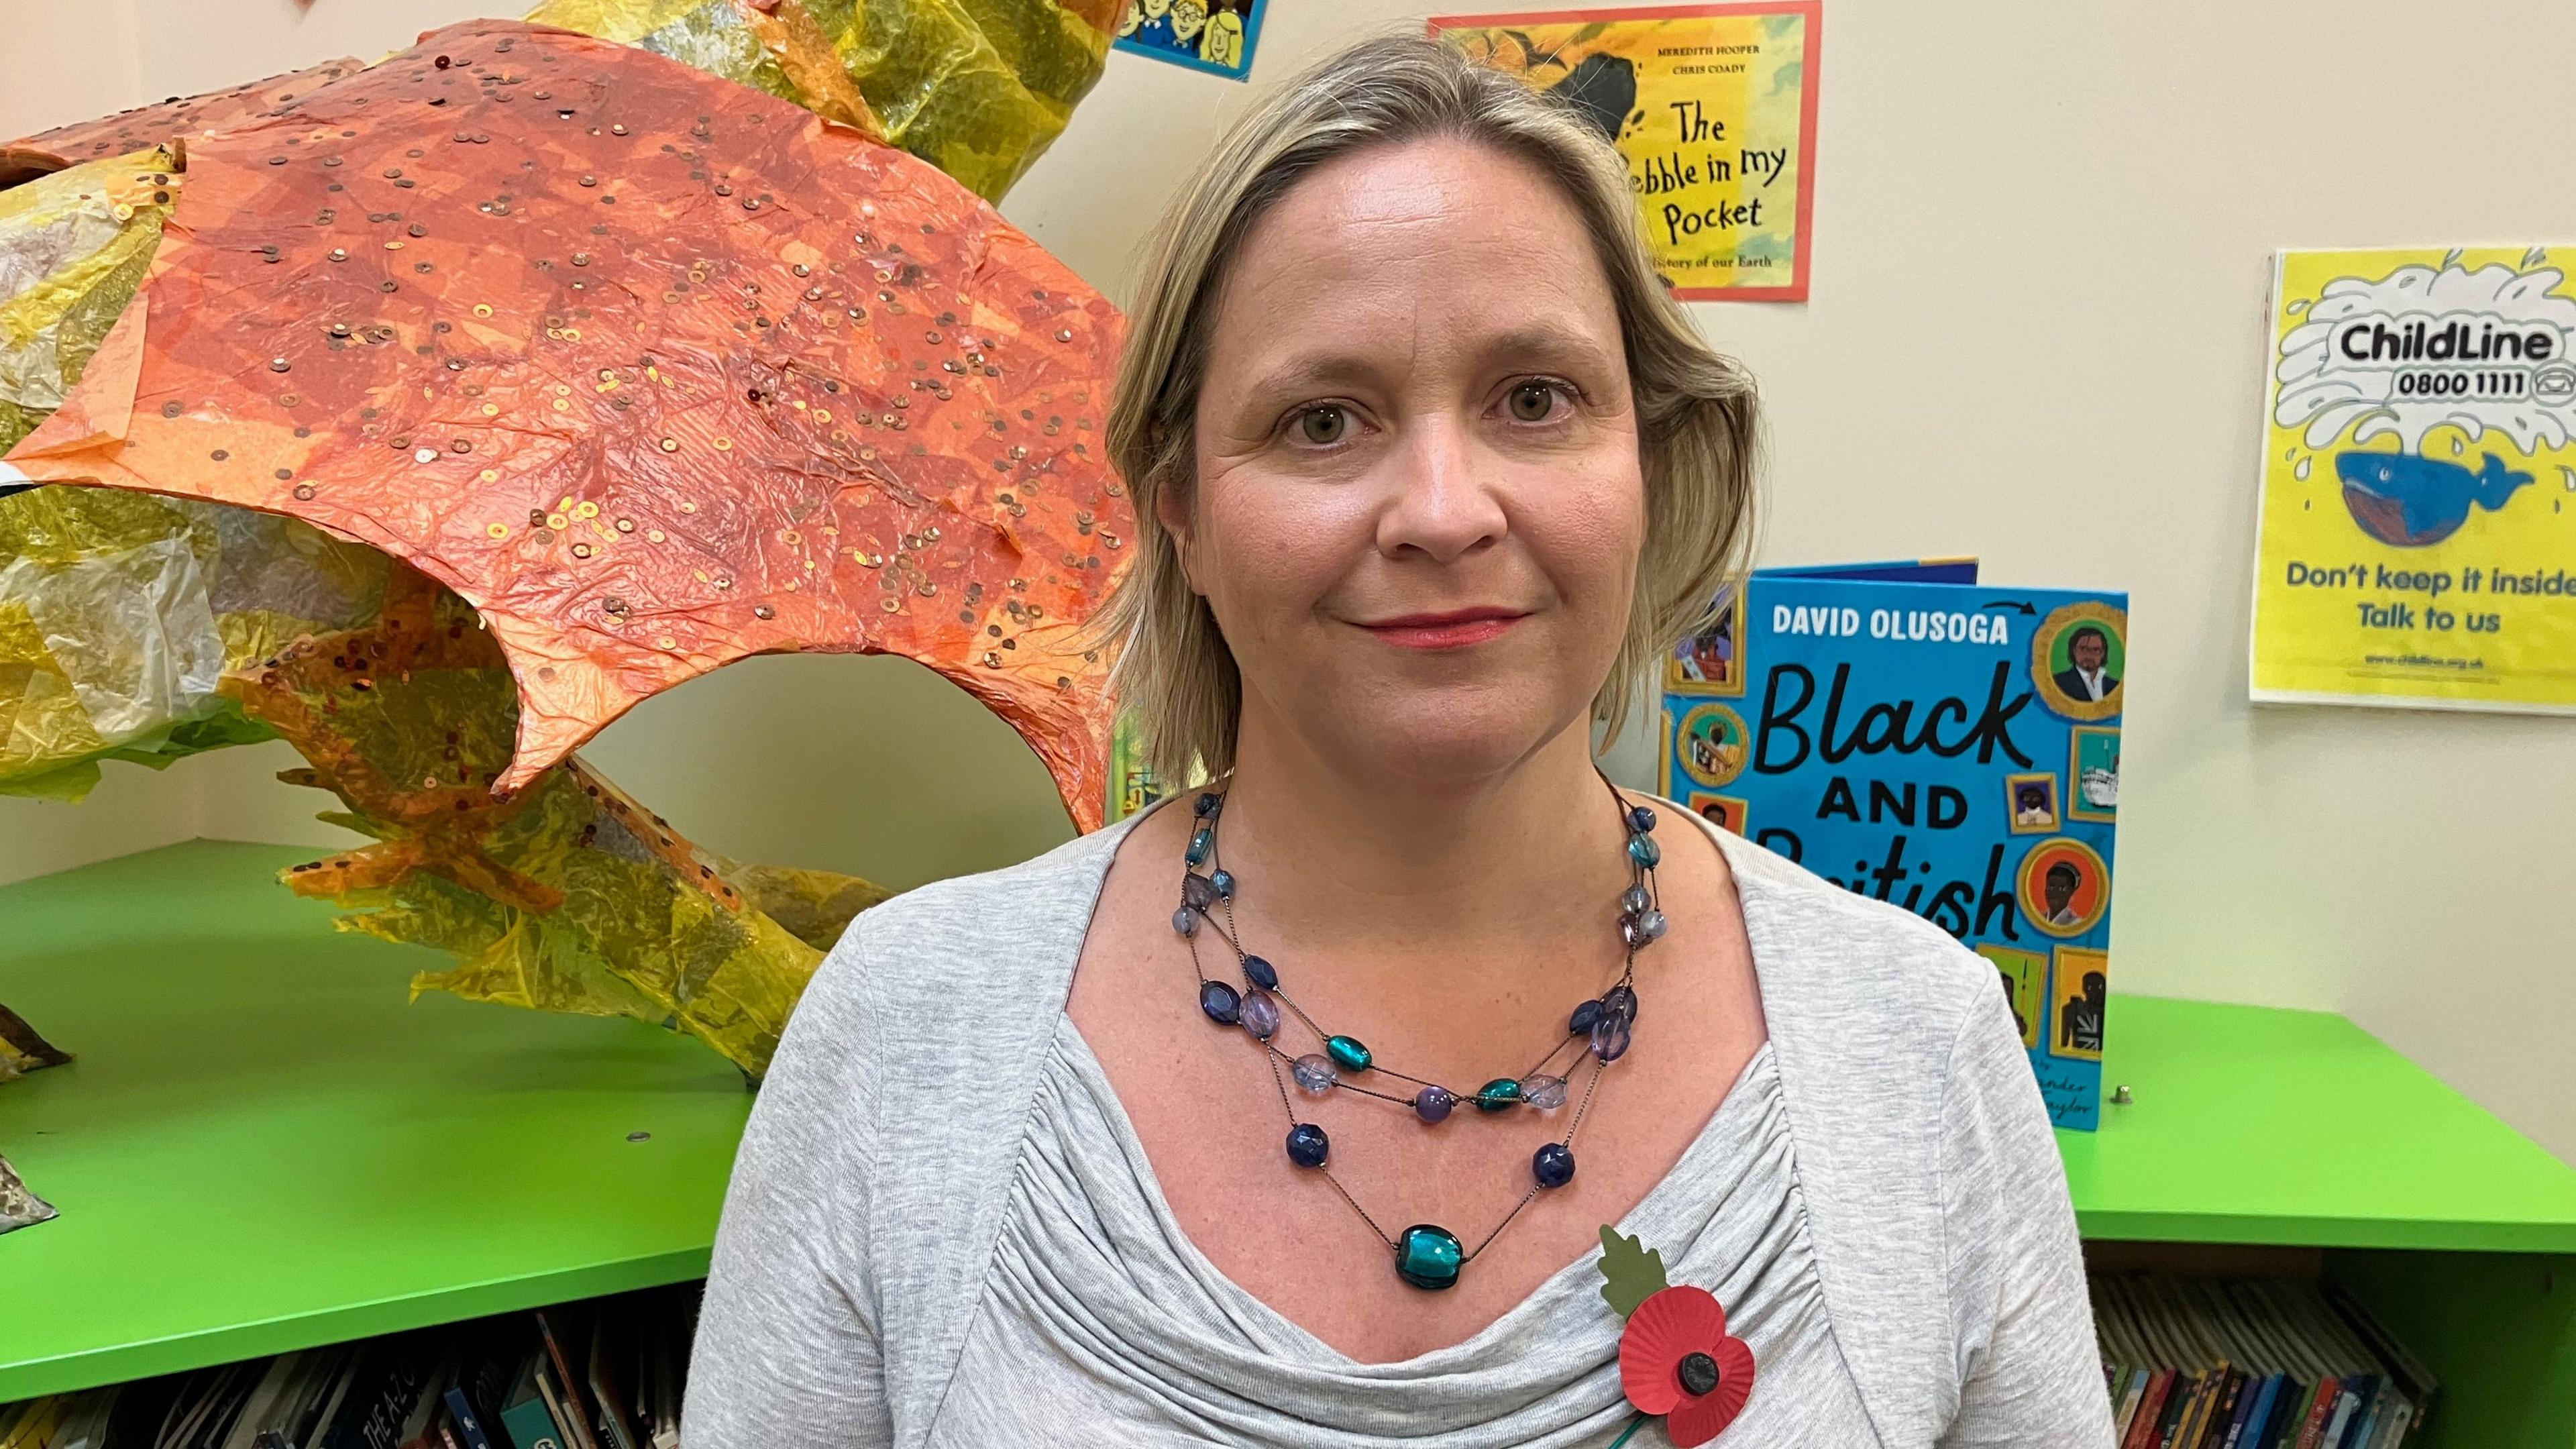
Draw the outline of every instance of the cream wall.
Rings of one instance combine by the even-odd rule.
[[[2244,637],[2268,254],[2277,246],[2576,239],[2576,191],[2564,185],[2564,137],[2576,133],[2576,9],[2554,0],[2448,4],[2361,0],[2184,0],[2155,6],[1828,0],[1811,304],[1695,306],[1702,327],[1763,379],[1773,444],[1766,562],[1973,551],[1996,581],[2127,588],[2134,617],[2116,951],[2125,990],[2342,1010],[2563,1155],[2576,1159],[2576,972],[2565,919],[2576,898],[2576,721],[2247,706]],[[998,725],[908,663],[804,657],[752,661],[642,706],[587,754],[708,845],[740,855],[854,869],[900,884],[1023,854],[1063,836],[1040,771]],[[1121,54],[1064,137],[1004,205],[1005,213],[1115,298],[1140,231],[1249,88]],[[389,48],[459,7],[328,0],[142,0],[141,90],[199,89],[339,53]],[[297,794],[262,777],[288,760],[275,747],[190,763],[102,800],[131,824],[153,791],[193,802],[195,830],[326,840]],[[1360,29],[1416,22],[1426,8],[1367,0],[1279,0],[1262,38],[1255,75],[1267,83]],[[28,811],[0,800],[0,876],[12,850]],[[154,31],[165,6],[191,14],[190,28]],[[1631,746],[1622,773],[1648,778],[1646,754]]]

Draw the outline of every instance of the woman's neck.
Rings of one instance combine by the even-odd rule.
[[[1245,721],[1218,837],[1222,861],[1258,898],[1246,902],[1274,932],[1295,939],[1306,953],[1407,954],[1426,965],[1491,949],[1506,953],[1496,968],[1530,959],[1532,946],[1611,929],[1617,896],[1629,880],[1619,805],[1591,762],[1588,728],[1579,722],[1505,771],[1479,781],[1424,784],[1336,768],[1281,731]]]

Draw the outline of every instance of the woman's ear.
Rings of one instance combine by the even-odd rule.
[[[1154,510],[1157,520],[1172,540],[1184,577],[1194,593],[1204,596],[1206,592],[1195,579],[1191,529],[1191,509],[1185,491],[1167,480],[1155,489]]]

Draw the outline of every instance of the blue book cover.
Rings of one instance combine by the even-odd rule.
[[[1689,808],[1851,890],[1907,909],[1942,927],[1993,964],[2056,1125],[2097,1128],[2107,989],[2126,632],[2125,593],[2002,588],[1957,581],[1962,565],[1943,563],[1758,573],[1731,595],[1708,628],[1678,645],[1664,668],[1665,794]]]

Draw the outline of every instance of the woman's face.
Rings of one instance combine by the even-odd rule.
[[[1246,237],[1218,299],[1196,422],[1196,496],[1165,492],[1161,516],[1179,538],[1192,585],[1208,599],[1244,677],[1246,732],[1274,724],[1327,763],[1427,781],[1490,778],[1584,720],[1625,634],[1645,522],[1638,434],[1613,296],[1578,214],[1528,162],[1444,139],[1375,148],[1334,161],[1298,183]]]

